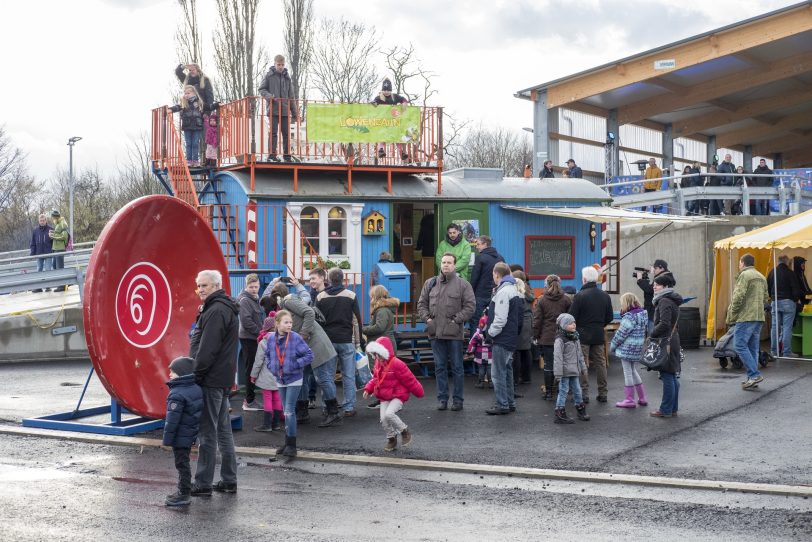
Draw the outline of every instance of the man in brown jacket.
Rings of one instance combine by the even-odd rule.
[[[441,274],[424,282],[417,306],[419,317],[426,322],[426,330],[432,344],[439,401],[438,410],[446,410],[448,406],[448,364],[451,364],[454,383],[452,410],[458,411],[463,409],[463,345],[464,323],[470,319],[474,311],[476,302],[473,290],[470,284],[455,273],[456,257],[450,253],[445,253],[441,260]]]

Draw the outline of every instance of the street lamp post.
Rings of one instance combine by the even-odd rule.
[[[69,231],[71,236],[75,239],[74,224],[74,188],[73,165],[73,145],[83,138],[78,136],[74,136],[69,139],[67,144],[69,147]]]

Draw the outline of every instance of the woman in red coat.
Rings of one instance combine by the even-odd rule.
[[[392,343],[388,337],[383,336],[374,341],[367,343],[366,352],[375,362],[372,379],[365,386],[363,395],[365,399],[372,393],[380,402],[380,416],[381,424],[387,432],[387,443],[384,450],[391,452],[397,447],[397,435],[401,434],[401,446],[409,446],[412,438],[407,426],[397,415],[411,394],[419,398],[424,396],[423,387],[403,361],[396,357]]]

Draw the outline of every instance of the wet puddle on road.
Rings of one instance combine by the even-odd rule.
[[[51,468],[33,468],[15,465],[0,465],[0,478],[5,482],[26,482],[64,479],[77,476],[79,474],[62,470]]]

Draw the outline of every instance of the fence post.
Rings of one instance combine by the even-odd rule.
[[[677,184],[674,190],[674,197],[676,201],[678,213],[681,216],[685,216],[686,212],[685,197],[681,184]]]
[[[779,214],[786,214],[787,197],[786,190],[783,180],[783,178],[778,186],[779,198]]]
[[[750,216],[750,211],[749,198],[750,200],[749,192],[749,188],[747,184],[746,180],[743,180],[741,188],[742,192],[742,200],[741,198],[742,206],[742,216]]]
[[[792,202],[790,205],[790,214],[796,214],[800,213],[800,206],[802,195],[802,191],[800,183],[797,179],[793,179],[791,184],[792,192]]]

